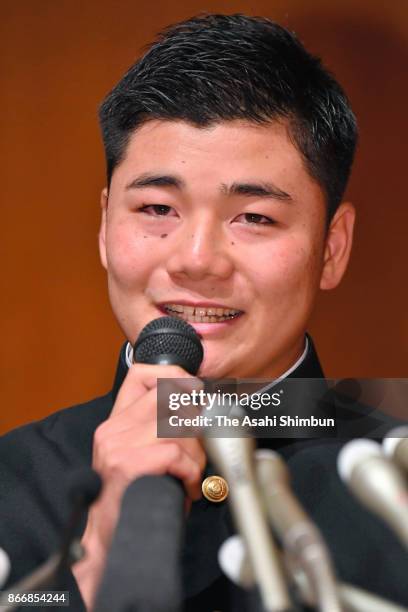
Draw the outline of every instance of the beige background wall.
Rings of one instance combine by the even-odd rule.
[[[371,0],[204,1],[56,0],[1,0],[0,49],[1,69],[1,259],[2,271],[0,432],[104,392],[110,387],[122,338],[110,312],[104,272],[98,263],[97,236],[99,217],[99,192],[104,183],[104,164],[96,117],[97,105],[160,27],[203,11],[240,12],[269,16],[294,29],[310,49],[321,56],[345,86],[360,121],[361,143],[349,192],[358,209],[357,241],[349,272],[339,290],[322,296],[311,327],[328,376],[408,377],[407,262],[407,115],[408,2],[399,0],[389,3]]]

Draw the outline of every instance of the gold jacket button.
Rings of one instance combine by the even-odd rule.
[[[206,478],[202,483],[202,492],[205,498],[211,502],[218,503],[224,501],[227,497],[229,492],[229,488],[227,483],[225,479],[217,475],[213,475]]]

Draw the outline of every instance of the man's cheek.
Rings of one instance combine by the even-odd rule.
[[[279,277],[279,283],[274,284],[281,291],[281,297],[287,296],[288,299],[296,298],[300,300],[299,305],[303,303],[302,296],[305,298],[315,291],[316,281],[317,276],[316,271],[316,265],[313,259],[308,256],[303,250],[299,249],[298,253],[292,253],[290,257],[284,258],[282,261],[281,273]]]
[[[289,246],[277,255],[271,266],[274,284],[282,286],[290,287],[293,285],[298,285],[301,280],[304,279],[310,269],[309,260],[303,248]]]
[[[146,256],[137,244],[126,236],[122,236],[119,234],[114,236],[108,244],[108,269],[117,282],[129,283],[143,274],[146,262]]]

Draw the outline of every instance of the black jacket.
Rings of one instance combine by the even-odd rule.
[[[68,518],[69,508],[66,491],[67,476],[71,470],[91,464],[93,434],[98,425],[109,416],[118,391],[127,371],[124,349],[122,349],[112,391],[103,397],[56,413],[45,419],[17,429],[0,438],[0,547],[6,550],[12,561],[12,571],[7,587],[36,568],[58,547],[62,530]],[[293,488],[299,499],[320,528],[330,549],[338,576],[343,580],[408,606],[407,554],[389,529],[359,505],[351,496],[337,476],[336,458],[343,441],[336,439],[290,440],[260,439],[257,444],[279,450],[291,470]],[[220,544],[233,532],[227,504],[213,504],[203,499],[194,503],[186,527],[186,543],[183,558],[186,610],[197,612],[217,610],[245,610],[245,597],[222,574],[217,562],[217,554]],[[323,375],[312,341],[308,353],[299,367],[291,374],[291,378],[319,378]],[[70,609],[79,612],[85,608],[72,575],[68,571],[63,588],[70,590]],[[85,527],[85,517],[80,532]]]

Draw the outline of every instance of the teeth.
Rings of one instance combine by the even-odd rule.
[[[177,312],[183,312],[183,306],[175,304],[176,305],[172,305],[172,309],[176,311]]]
[[[236,317],[241,311],[232,309],[208,307],[208,308],[200,306],[196,307],[177,304],[169,304],[164,306],[164,308],[168,314],[178,317],[190,322],[202,323],[200,322],[209,323],[216,323]]]

